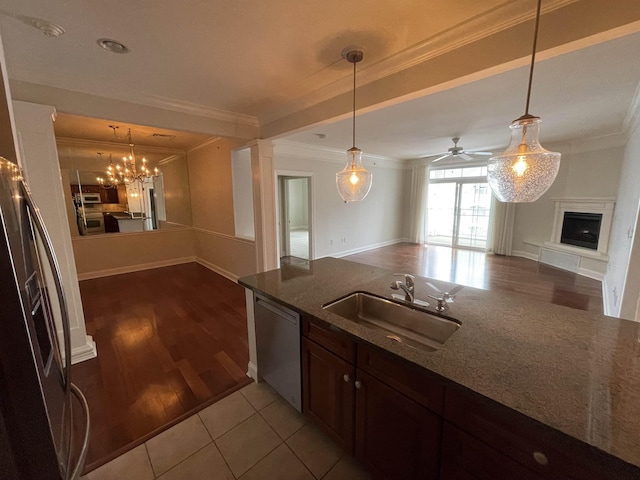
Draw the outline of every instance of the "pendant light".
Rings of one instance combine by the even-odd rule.
[[[542,0],[538,0],[535,24],[534,37],[525,112],[521,117],[512,122],[510,143],[502,154],[488,159],[488,182],[497,199],[503,202],[510,202],[515,203],[536,201],[547,191],[554,181],[559,169],[561,153],[546,151],[539,143],[539,126],[541,121],[539,117],[529,114],[529,108],[541,7]]]
[[[355,102],[356,84],[356,63],[360,62],[363,58],[363,52],[359,50],[353,50],[345,49],[342,54],[343,58],[353,64],[353,109],[352,122],[353,146],[347,152],[347,162],[345,166],[341,171],[336,173],[336,185],[339,193],[345,203],[363,200],[369,192],[372,184],[372,173],[367,171],[362,164],[362,151],[355,146],[355,114],[356,106]]]

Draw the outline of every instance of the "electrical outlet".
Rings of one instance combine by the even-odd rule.
[[[330,239],[330,245],[333,245],[334,242],[333,239]]]

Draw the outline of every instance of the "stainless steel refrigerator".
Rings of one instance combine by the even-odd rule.
[[[58,265],[51,243],[41,218],[17,166],[0,156],[0,479],[5,480],[21,479],[38,480],[78,479],[83,468],[88,444],[89,428],[88,406],[84,397],[71,381],[71,363],[70,336],[67,308]],[[58,335],[57,325],[62,327],[62,335]]]

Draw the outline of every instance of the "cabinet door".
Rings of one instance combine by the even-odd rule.
[[[302,337],[303,402],[303,411],[311,417],[326,431],[349,453],[353,453],[353,435],[354,421],[353,416],[355,397],[354,383],[355,367],[306,338]]]
[[[356,394],[356,456],[377,478],[405,480],[416,479],[438,479],[440,447],[440,436],[442,419],[419,404],[358,369],[357,373]]]
[[[541,480],[545,477],[539,476],[525,468],[505,455],[455,427],[445,421],[442,448],[441,480],[458,480],[464,478],[483,480],[506,479],[531,480]]]

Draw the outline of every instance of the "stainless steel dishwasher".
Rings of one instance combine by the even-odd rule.
[[[254,315],[255,321],[258,370],[258,376],[270,385],[287,401],[298,411],[302,412],[301,389],[301,354],[300,347],[301,323],[299,314],[259,295],[254,293]]]

